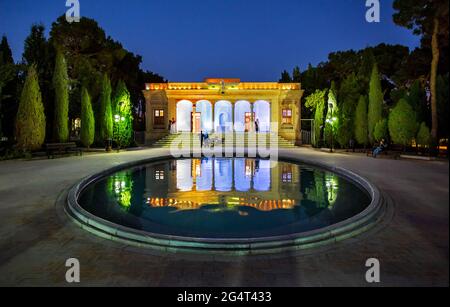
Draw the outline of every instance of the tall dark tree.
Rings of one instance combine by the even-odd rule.
[[[8,63],[13,64],[14,62],[12,54],[12,51],[10,47],[6,36],[2,36],[2,39],[0,45],[0,62],[4,63],[4,64]]]
[[[54,75],[53,73],[53,86],[55,93],[55,107],[54,130],[54,139],[58,142],[64,143],[68,141],[69,137],[69,129],[68,125],[69,121],[69,80],[67,72],[67,67],[65,59],[62,53],[58,52],[57,54]]]
[[[421,35],[424,37],[431,37],[431,41],[432,57],[430,75],[431,107],[432,126],[431,133],[434,140],[436,141],[438,137],[438,131],[439,123],[437,101],[437,79],[441,47],[443,44],[448,45],[449,21],[449,4],[448,0],[394,0],[393,7],[397,12],[394,16],[394,22],[409,29],[413,30],[414,34]]]
[[[4,35],[0,44],[0,138],[4,137],[3,136],[3,118],[5,117],[6,113],[3,107],[3,98],[11,98],[11,86],[7,87],[16,76],[16,68],[12,57],[12,53],[8,43],[7,39]]]
[[[107,140],[112,139],[113,135],[113,119],[111,97],[112,90],[111,87],[111,83],[109,78],[107,74],[105,73],[102,79],[102,89],[100,97],[100,112],[99,116],[100,120],[100,136],[101,140]]]
[[[369,93],[368,116],[368,133],[370,142],[373,143],[375,140],[373,134],[375,126],[378,122],[382,120],[383,102],[384,102],[383,95],[379,73],[377,64],[374,64],[370,80]]]
[[[83,145],[88,148],[93,144],[95,135],[95,120],[91,103],[90,95],[85,87],[82,87],[81,106],[81,129],[80,138]]]
[[[338,100],[340,112],[339,113],[339,125],[337,133],[337,139],[340,144],[344,147],[348,145],[350,140],[354,138],[354,126],[355,112],[360,96],[360,91],[358,79],[354,73],[352,73],[342,82],[340,87]]]
[[[289,73],[288,71],[284,70],[281,75],[281,80],[280,78],[279,82],[284,83],[290,83],[292,82],[292,78]]]
[[[46,122],[46,135],[51,138],[53,134],[54,121],[54,95],[53,93],[52,78],[54,70],[54,62],[55,52],[45,36],[45,27],[41,24],[34,24],[31,28],[30,33],[25,40],[24,49],[22,56],[22,64],[26,67],[33,65],[35,65],[38,75],[39,83],[47,121]]]
[[[300,66],[296,66],[293,71],[292,77],[292,81],[296,83],[301,83],[301,71],[299,67]]]

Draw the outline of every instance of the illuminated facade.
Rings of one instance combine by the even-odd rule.
[[[194,83],[175,83],[147,84],[144,93],[146,101],[146,141],[149,143],[168,135],[170,131],[170,121],[175,121],[174,130],[178,132],[200,133],[200,131],[230,133],[258,132],[262,133],[275,132],[270,123],[278,123],[278,135],[288,140],[300,143],[300,128],[301,110],[300,103],[303,92],[299,83],[255,82],[242,82],[238,79],[205,79],[204,82]]]

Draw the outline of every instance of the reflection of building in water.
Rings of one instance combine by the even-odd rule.
[[[279,209],[290,209],[299,204],[303,196],[298,188],[299,180],[299,167],[282,167],[286,164],[280,162],[278,166],[272,168],[271,161],[240,158],[234,159],[218,159],[197,159],[175,160],[168,164],[155,165],[147,169],[146,183],[146,202],[153,207],[172,207],[184,210],[197,209],[205,205],[245,206],[264,211],[269,211]]]

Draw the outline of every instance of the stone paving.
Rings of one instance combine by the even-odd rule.
[[[309,254],[286,254],[273,256],[230,258],[181,254],[164,254],[149,250],[138,249],[96,237],[80,229],[65,216],[62,205],[68,189],[83,177],[128,161],[167,154],[164,149],[149,149],[131,152],[89,155],[82,157],[72,157],[53,160],[15,161],[0,162],[0,286],[65,286],[65,260],[74,257],[81,261],[81,286],[304,286],[369,286],[365,281],[365,263],[368,258],[377,257],[381,262],[381,286],[449,286],[449,162],[435,162],[374,159],[360,155],[330,154],[302,148],[282,150],[286,156],[299,156],[309,160],[319,160],[351,170],[365,177],[380,188],[383,194],[393,200],[392,215],[380,229],[324,250],[313,251]]]

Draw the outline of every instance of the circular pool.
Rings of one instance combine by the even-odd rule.
[[[141,246],[147,246],[167,250],[206,250],[240,254],[273,252],[282,250],[303,249],[331,243],[356,235],[373,226],[379,219],[380,207],[378,193],[370,184],[358,176],[346,171],[337,169],[331,170],[320,166],[291,161],[273,161],[256,158],[198,158],[184,159],[160,158],[121,166],[85,179],[69,193],[67,212],[84,228],[103,237]]]

